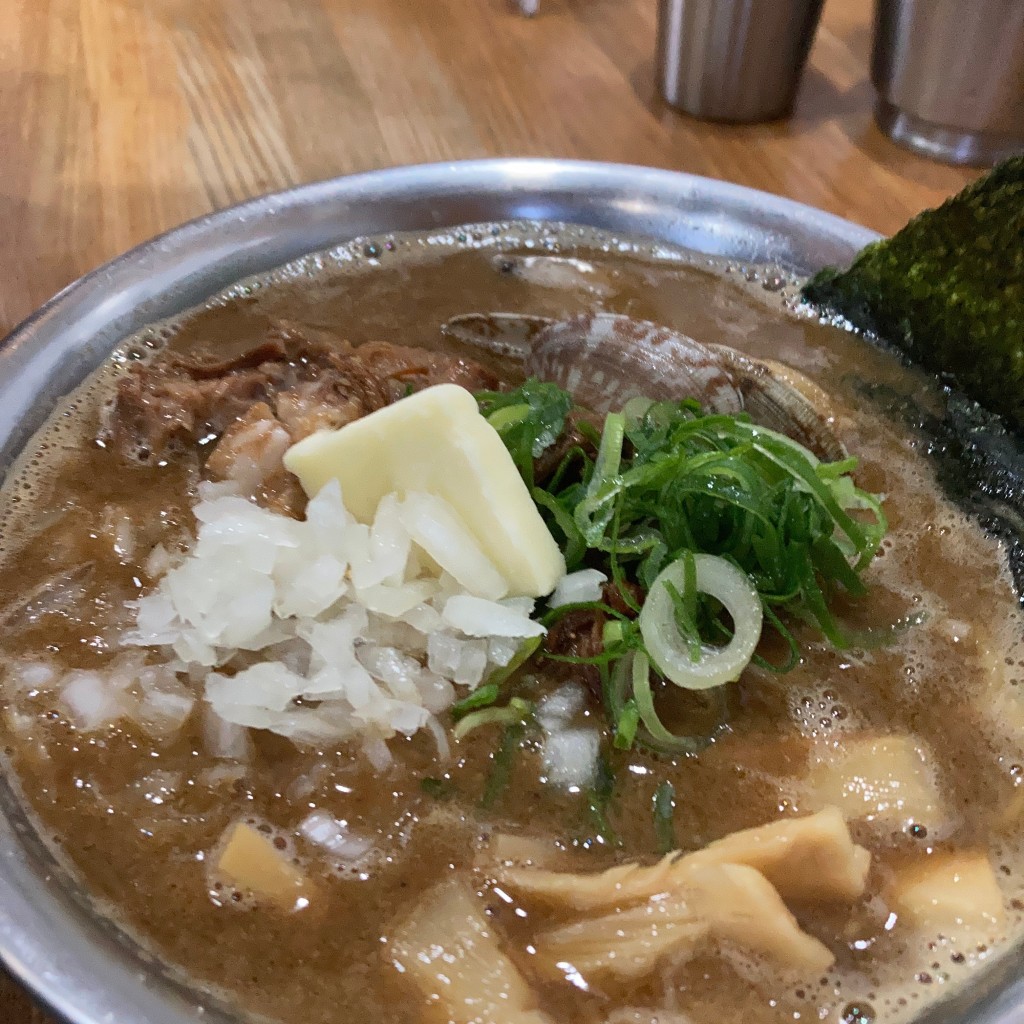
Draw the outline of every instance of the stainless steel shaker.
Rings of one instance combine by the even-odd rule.
[[[765,121],[784,115],[791,107],[818,21],[823,0],[659,0],[657,51],[657,75],[661,93],[671,105],[699,118],[738,122]]]
[[[876,0],[871,72],[878,95],[875,121],[893,140],[917,151],[948,162],[984,165],[1024,150],[1024,0]]]

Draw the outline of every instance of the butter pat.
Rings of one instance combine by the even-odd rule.
[[[457,385],[445,384],[428,388],[333,431],[318,432],[292,446],[283,457],[286,468],[297,476],[305,492],[312,498],[330,479],[339,481],[346,508],[362,523],[371,522],[381,499],[389,493],[425,492],[444,499],[458,513],[480,548],[506,581],[510,595],[537,597],[550,593],[565,572],[564,558],[539,513],[500,436],[481,414],[471,393]]]

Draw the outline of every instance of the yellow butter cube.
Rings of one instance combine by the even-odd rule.
[[[339,481],[345,506],[359,522],[371,522],[381,499],[387,494],[427,493],[443,499],[455,510],[481,549],[507,583],[510,595],[537,597],[550,593],[565,572],[565,562],[498,432],[483,418],[471,393],[455,384],[444,384],[428,388],[333,431],[318,432],[292,446],[284,456],[285,467],[297,476],[307,495],[314,496],[330,479]]]

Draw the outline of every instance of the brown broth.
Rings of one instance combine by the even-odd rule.
[[[1004,945],[1022,928],[1012,902],[1024,894],[1024,862],[1014,840],[1020,823],[1007,819],[1024,761],[1024,711],[1018,697],[1021,622],[1002,547],[941,496],[924,445],[865,398],[864,382],[884,383],[897,394],[919,394],[931,384],[853,335],[790,312],[771,273],[746,274],[701,258],[607,238],[595,232],[502,225],[453,236],[401,237],[363,242],[238,286],[210,304],[128,342],[36,440],[4,487],[0,587],[5,661],[45,655],[68,667],[102,667],[110,661],[129,616],[125,604],[151,584],[141,567],[154,544],[187,544],[197,471],[195,458],[128,468],[93,439],[115,381],[133,358],[150,358],[163,347],[241,349],[256,342],[273,319],[329,330],[356,342],[383,339],[406,345],[442,346],[438,325],[459,312],[494,309],[558,315],[598,307],[664,322],[702,340],[721,342],[798,365],[835,396],[847,446],[860,457],[859,485],[885,494],[891,532],[869,575],[873,595],[847,611],[851,626],[882,626],[922,611],[928,617],[888,647],[854,655],[833,651],[809,634],[802,664],[784,678],[750,669],[733,689],[731,730],[703,754],[671,762],[633,751],[620,773],[610,812],[622,849],[595,844],[584,795],[556,794],[539,780],[538,754],[529,750],[516,761],[513,783],[490,813],[475,806],[493,754],[494,736],[481,730],[457,747],[455,761],[440,767],[425,737],[393,742],[398,764],[381,780],[350,751],[304,752],[273,736],[258,734],[253,762],[236,772],[212,771],[196,721],[170,746],[157,746],[126,722],[99,735],[81,736],[63,719],[53,693],[5,694],[5,751],[41,827],[95,895],[129,930],[192,978],[287,1024],[403,1023],[424,1020],[418,998],[382,957],[382,940],[430,884],[471,865],[482,837],[495,828],[561,838],[570,865],[584,871],[656,854],[650,810],[655,783],[667,777],[676,788],[676,834],[686,849],[812,806],[802,778],[814,745],[840,744],[856,730],[912,734],[934,752],[950,828],[923,838],[856,824],[855,836],[874,853],[868,898],[857,906],[814,910],[802,922],[837,954],[837,964],[820,978],[778,978],[763,966],[709,953],[629,994],[626,1005],[649,1008],[630,1020],[647,1022],[672,1009],[694,1022],[840,1019],[848,1003],[870,1003],[879,1022],[900,1020],[959,984],[990,950],[960,948],[897,926],[888,930],[878,895],[894,865],[948,849],[981,846],[992,856],[1012,920]],[[287,914],[210,889],[206,861],[231,822],[248,816],[287,834],[316,887],[308,909]],[[376,836],[387,857],[361,878],[339,877],[295,836],[296,824],[315,807]],[[599,294],[579,284],[542,285],[499,271],[496,252],[569,251],[600,266]],[[566,984],[541,986],[542,1004],[560,1023],[593,1024],[607,1019],[609,1005]],[[523,965],[534,924],[497,899],[488,902],[509,949]],[[16,610],[48,578],[87,564],[92,572],[71,579],[66,601]],[[110,526],[123,509],[135,525],[135,554],[117,558]],[[459,797],[442,803],[421,791],[421,778],[446,771]]]

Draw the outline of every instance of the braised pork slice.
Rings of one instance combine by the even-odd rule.
[[[209,452],[203,473],[210,479],[234,481],[241,492],[265,506],[286,514],[301,515],[306,496],[283,466],[282,456],[290,445],[319,430],[339,428],[412,392],[439,383],[455,383],[474,391],[496,389],[498,378],[478,364],[439,352],[381,342],[357,346],[321,333],[314,337],[294,327],[285,324],[274,328],[263,342],[231,358],[169,356],[134,368],[121,382],[103,436],[123,457],[148,461],[197,444]]]
[[[472,390],[494,389],[499,383],[493,374],[475,363],[439,352],[376,341],[358,346],[284,325],[275,327],[261,343],[233,358],[168,356],[134,368],[121,382],[103,435],[125,456],[146,459],[163,457],[169,450],[219,438],[239,421],[254,422],[248,411],[263,402],[274,420],[283,426],[293,443],[319,429],[336,428],[380,408],[414,390],[441,383],[455,383]]]

